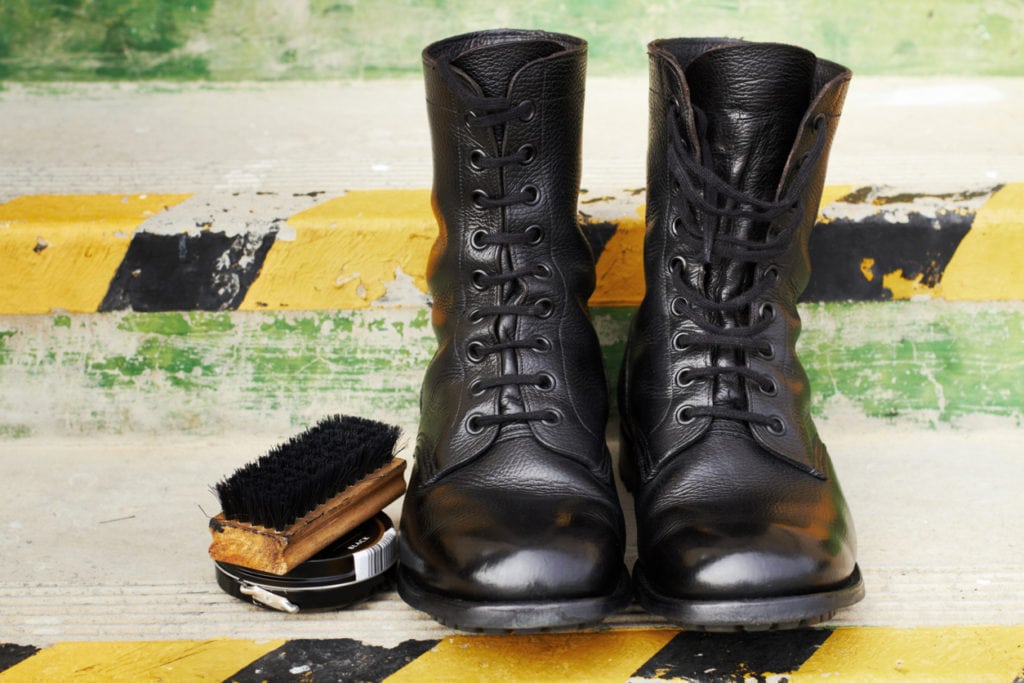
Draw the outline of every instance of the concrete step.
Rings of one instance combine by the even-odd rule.
[[[217,505],[205,487],[270,446],[280,437],[248,432],[209,437],[134,434],[76,439],[35,438],[5,442],[0,457],[7,493],[0,501],[5,532],[0,538],[0,555],[10,559],[0,586],[0,641],[44,647],[70,641],[97,641],[96,650],[77,650],[76,663],[107,656],[104,641],[256,640],[270,650],[291,639],[345,638],[368,647],[399,648],[411,641],[432,641],[426,649],[457,635],[403,604],[394,593],[385,593],[350,610],[289,616],[243,604],[218,590],[206,549],[209,539],[205,521]],[[1000,680],[1010,681],[1024,666],[1020,620],[1024,610],[1024,577],[1018,564],[1024,545],[1018,522],[1024,511],[1019,491],[1024,482],[1019,429],[962,430],[947,426],[913,430],[904,424],[882,425],[879,420],[847,415],[824,420],[819,428],[831,451],[856,518],[868,597],[829,624],[828,629],[871,626],[896,628],[994,626],[1012,627],[1010,631],[976,632],[964,654],[984,644],[987,652],[995,652],[989,638],[1014,637],[1016,645],[1007,652],[1016,662]],[[948,637],[929,630],[924,640],[903,642],[883,658],[841,656],[837,668],[847,678],[881,664],[883,678],[899,670],[899,661],[921,680],[960,676],[955,657],[942,656],[946,671],[921,661],[921,652]],[[584,666],[589,642],[611,648],[610,634],[622,635],[625,663],[637,669],[676,633],[670,630],[646,655],[629,652],[628,641],[636,631],[672,627],[634,607],[606,622],[603,629],[574,641],[584,650],[559,655],[565,667]],[[627,563],[635,556],[630,496],[622,491],[630,535]],[[987,675],[1007,665],[999,657],[973,670]],[[449,664],[448,672],[471,671],[465,662]],[[757,638],[749,638],[740,652],[756,651]],[[512,653],[528,638],[508,642]],[[415,423],[405,423],[406,435],[413,435]],[[511,653],[494,664],[518,660]],[[397,503],[388,510],[397,517]]]
[[[1024,680],[1024,573],[1020,571],[1024,435],[1024,274],[1017,256],[1024,247],[1024,129],[1009,125],[1024,101],[1024,80],[855,78],[833,154],[815,250],[819,282],[799,309],[805,326],[800,349],[814,388],[813,414],[832,453],[857,521],[868,598],[820,629],[737,637],[683,633],[633,607],[592,632],[527,636],[469,636],[448,631],[386,592],[348,611],[290,616],[259,610],[221,593],[212,577],[206,522],[216,506],[208,485],[330,411],[383,416],[403,426],[406,456],[416,431],[418,383],[434,345],[422,268],[434,229],[426,200],[431,166],[420,83],[414,80],[343,83],[7,86],[0,94],[0,457],[5,495],[0,498],[0,555],[8,560],[0,585],[0,647],[0,680],[346,678],[627,680],[690,679]],[[602,77],[589,80],[581,211],[598,258],[599,286],[592,305],[610,379],[614,384],[629,316],[638,299],[647,85],[641,77]]]

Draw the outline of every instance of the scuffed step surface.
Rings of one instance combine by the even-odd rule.
[[[442,638],[450,631],[403,604],[392,591],[346,611],[289,615],[254,608],[219,591],[206,550],[209,543],[208,518],[218,510],[207,486],[289,434],[264,432],[213,437],[123,435],[73,439],[36,438],[5,442],[0,458],[7,493],[0,501],[0,556],[18,559],[8,564],[0,586],[0,642],[41,645],[70,640],[351,637],[371,644],[392,646],[409,638]],[[1019,624],[1024,611],[1024,575],[1019,568],[1024,546],[1019,520],[1024,517],[1024,464],[1021,429],[918,428],[849,415],[823,421],[819,427],[836,463],[857,524],[860,562],[868,591],[865,600],[840,614],[829,624],[893,626]],[[606,621],[608,627],[664,627],[669,625],[634,608]],[[629,532],[627,564],[635,558],[631,497],[622,491]],[[407,458],[416,425],[403,422]],[[387,508],[397,520],[400,503]]]

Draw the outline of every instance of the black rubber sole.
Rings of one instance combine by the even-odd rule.
[[[465,600],[432,592],[419,585],[399,567],[398,592],[402,599],[411,606],[426,613],[440,623],[454,629],[478,632],[539,631],[574,629],[594,624],[613,614],[626,608],[632,602],[632,592],[628,573],[624,566],[619,582],[612,594],[588,598],[516,602],[482,602]]]
[[[860,571],[858,567],[842,585],[828,591],[798,595],[739,600],[685,600],[661,595],[648,584],[643,575],[642,568],[634,567],[634,590],[639,604],[650,613],[661,616],[689,629],[709,631],[759,631],[801,628],[819,623],[832,617],[838,609],[852,605],[864,597],[865,591]]]

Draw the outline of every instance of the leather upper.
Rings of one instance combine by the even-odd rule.
[[[639,570],[658,593],[680,599],[746,599],[813,592],[839,583],[854,572],[856,547],[852,521],[830,461],[811,418],[808,379],[794,350],[801,326],[796,303],[809,278],[808,239],[817,214],[830,147],[851,73],[797,47],[719,39],[670,39],[650,44],[650,132],[648,158],[647,228],[644,255],[646,293],[631,326],[621,377],[619,401],[626,458],[637,509]],[[757,220],[758,208],[729,197],[717,184],[680,171],[672,153],[674,139],[702,172],[712,173],[748,202],[758,202],[770,220]],[[687,223],[701,227],[701,235],[683,238]],[[699,207],[700,200],[720,208],[714,212]],[[759,245],[775,245],[759,253]]]
[[[430,592],[485,602],[602,595],[611,592],[623,576],[624,527],[605,442],[607,387],[598,341],[586,305],[595,283],[593,256],[576,219],[586,46],[579,38],[537,31],[498,30],[458,36],[429,46],[424,52],[427,103],[434,154],[433,207],[439,231],[426,268],[438,349],[426,372],[421,393],[421,418],[413,470],[403,509],[399,551],[404,570]],[[525,190],[530,201],[504,201]],[[473,125],[497,116],[494,126]],[[506,113],[489,109],[499,99]]]
[[[837,124],[850,72],[795,47],[724,42],[709,50],[709,41],[677,39],[651,43],[650,135],[648,157],[648,196],[644,264],[647,291],[631,327],[624,366],[620,407],[639,445],[639,469],[648,476],[665,460],[683,451],[707,430],[713,419],[699,417],[683,424],[675,418],[680,405],[709,406],[718,401],[734,399],[738,391],[749,409],[794,420],[780,436],[757,424],[750,429],[763,448],[805,470],[822,474],[826,455],[809,414],[808,381],[794,350],[800,326],[795,302],[809,279],[808,239],[816,216],[826,168],[828,147]],[[813,144],[817,116],[823,114],[826,142],[819,164],[805,190],[798,228],[785,254],[754,272],[735,263],[714,269],[703,284],[700,253],[682,253],[670,229],[675,216],[672,186],[665,149],[669,146],[665,122],[670,107],[678,106],[683,124],[682,135],[697,155],[702,153],[694,119],[694,100],[685,68],[697,62],[704,90],[715,90],[714,70],[729,71],[729,63],[708,65],[709,57],[742,49],[744,54],[733,60],[755,76],[781,47],[815,59],[805,91],[806,100],[790,136],[772,135],[772,127],[745,113],[752,107],[740,94],[720,101],[718,118],[731,120],[730,137],[720,136],[720,148],[710,150],[722,175],[747,190],[771,199],[783,195],[796,170],[796,162]],[[676,294],[667,276],[673,256],[686,256],[688,279],[708,291],[726,297],[749,278],[765,276],[766,271],[780,273],[780,280],[751,309],[756,312],[764,303],[775,307],[776,319],[763,337],[774,346],[775,358],[769,362],[755,353],[746,353],[746,359],[713,357],[711,348],[677,349],[673,343],[675,335],[699,332],[693,325],[670,312]],[[674,381],[679,370],[723,362],[740,363],[774,377],[779,390],[773,397],[752,388],[718,387],[708,378],[681,387]],[[749,235],[752,226],[735,220],[723,229],[735,235]],[[759,106],[770,114],[776,111],[775,101],[768,96]],[[775,98],[788,105],[789,88],[776,90]],[[786,214],[767,230],[778,230],[791,219]],[[745,79],[734,71],[728,75],[730,85]],[[758,156],[772,157],[774,163],[759,162]],[[747,142],[731,146],[729,139]]]

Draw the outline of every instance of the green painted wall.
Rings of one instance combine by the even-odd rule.
[[[20,81],[169,79],[251,80],[365,78],[419,74],[419,51],[429,41],[459,32],[497,26],[535,27],[575,33],[591,41],[591,74],[639,74],[645,69],[644,45],[652,38],[688,35],[723,35],[798,43],[848,65],[861,74],[940,75],[1024,75],[1024,4],[1019,0],[674,0],[660,2],[593,0],[523,0],[513,3],[487,3],[476,0],[0,0],[0,79]]]
[[[423,372],[436,345],[426,308],[403,307],[342,311],[45,315],[0,317],[0,438],[101,433],[204,433],[285,431],[311,423],[330,411],[379,416],[407,425],[416,424],[418,395]],[[812,412],[819,417],[861,416],[919,426],[1001,424],[1018,427],[1024,419],[1024,386],[1019,379],[1024,362],[1024,309],[1019,304],[887,302],[801,305],[804,330],[799,349],[813,386]],[[612,385],[616,381],[632,308],[603,308],[592,311]]]

